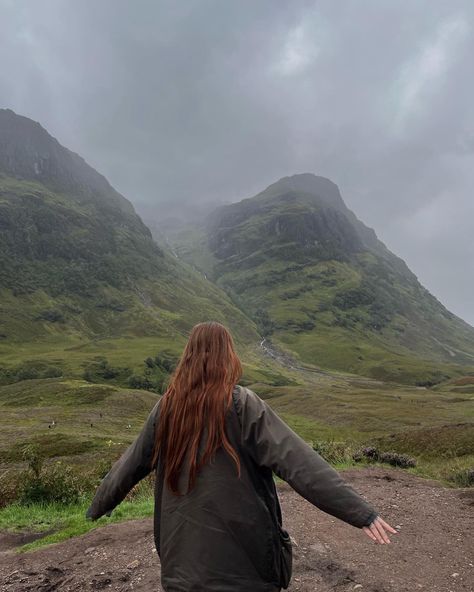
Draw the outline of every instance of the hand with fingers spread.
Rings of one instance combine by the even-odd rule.
[[[363,530],[367,536],[377,543],[382,544],[389,544],[390,540],[387,534],[387,532],[394,534],[398,532],[378,515],[372,522],[369,526],[363,527]]]

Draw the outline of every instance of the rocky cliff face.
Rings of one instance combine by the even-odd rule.
[[[310,263],[316,260],[346,260],[354,254],[369,251],[387,260],[402,273],[414,278],[404,262],[389,251],[377,237],[374,230],[363,224],[345,204],[336,184],[325,178],[310,174],[300,174],[281,179],[254,197],[232,204],[217,208],[209,218],[206,230],[210,252],[219,260],[228,260],[232,257],[232,263],[246,265],[243,261],[257,250],[269,257],[296,259]]]
[[[253,199],[219,208],[211,218],[208,226],[209,246],[214,256],[221,260],[230,257],[246,257],[258,249],[270,257],[301,257],[308,260],[318,257],[322,259],[343,258],[349,253],[360,252],[364,247],[363,242],[341,207],[334,207],[328,203],[328,198],[322,198],[316,194],[302,193],[285,183],[279,186],[280,192],[276,194],[277,186],[270,186],[268,192]],[[282,255],[279,246],[292,246]]]

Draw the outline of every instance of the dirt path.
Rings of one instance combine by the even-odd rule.
[[[364,592],[399,592],[424,590],[428,592],[473,592],[474,585],[474,490],[448,490],[436,484],[399,471],[375,468],[346,471],[345,476],[399,531],[392,544],[385,546],[375,545],[361,532],[317,510],[286,486],[280,488],[285,524],[296,541],[294,576],[289,590],[293,592],[343,592],[357,590]],[[54,591],[83,591],[100,590],[149,592],[162,590],[159,584],[159,562],[153,546],[152,525],[150,519],[107,526],[61,544],[30,553],[18,555],[11,549],[15,537],[0,536],[0,588],[1,592]]]

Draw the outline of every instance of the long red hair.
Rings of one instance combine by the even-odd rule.
[[[172,376],[168,387],[160,403],[159,419],[156,431],[153,465],[160,456],[165,472],[165,481],[172,492],[178,494],[179,475],[188,451],[190,456],[188,491],[194,487],[198,471],[212,459],[216,451],[221,447],[227,452],[236,465],[238,474],[240,475],[240,464],[238,455],[228,439],[225,430],[225,416],[232,402],[232,391],[242,374],[241,363],[235,351],[232,337],[226,328],[218,322],[207,322],[194,325],[179,362]],[[199,446],[201,437],[206,430],[207,434],[206,447],[199,459]]]

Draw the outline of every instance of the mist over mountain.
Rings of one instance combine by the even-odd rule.
[[[117,208],[132,216],[135,212],[131,203],[116,191],[103,176],[85,162],[83,158],[59,144],[39,123],[15,113],[9,109],[0,109],[0,170],[5,174],[25,180],[38,181],[53,190],[67,193],[79,203],[94,201],[103,208],[110,206],[110,213]],[[139,222],[135,216],[134,223]]]
[[[79,156],[58,144],[39,124],[5,109],[0,115],[0,284],[3,295],[0,323],[3,344],[62,335],[73,341],[106,336],[143,338],[150,336],[180,335],[198,321],[214,318],[228,324],[242,344],[255,345],[264,337],[309,364],[394,380],[432,384],[474,364],[474,329],[452,314],[418,282],[416,277],[345,204],[335,182],[309,173],[282,178],[254,197],[220,207],[198,206],[188,213],[187,223],[171,212],[163,212],[163,222],[153,228],[156,240],[128,201]]]
[[[311,174],[300,174],[281,179],[252,198],[217,208],[197,230],[186,227],[175,233],[169,232],[168,241],[180,256],[202,270],[231,296],[269,338],[295,352],[305,361],[326,367],[368,374],[377,377],[430,383],[449,373],[451,364],[474,365],[474,329],[449,311],[421,285],[404,261],[391,252],[378,238],[374,230],[368,227],[346,206],[336,185],[328,179]]]

